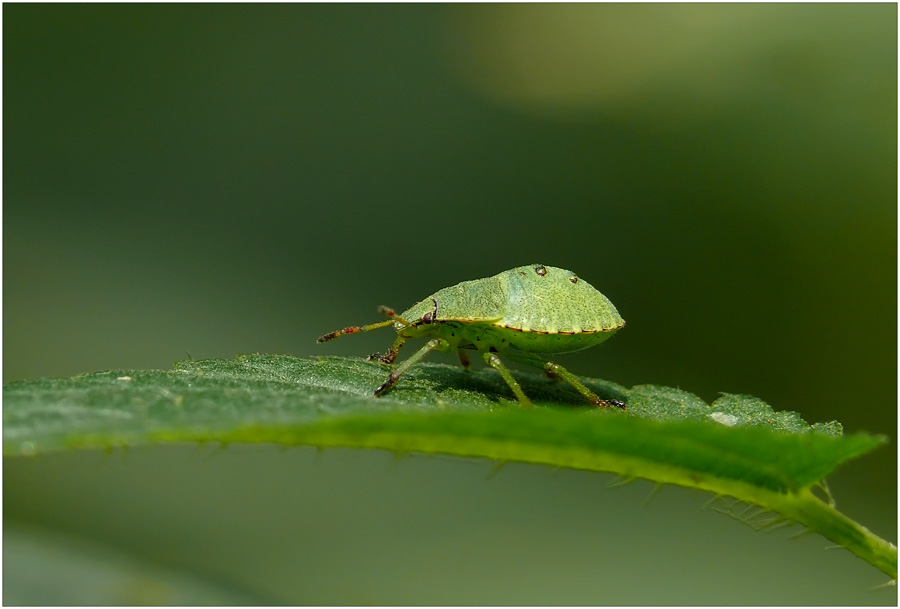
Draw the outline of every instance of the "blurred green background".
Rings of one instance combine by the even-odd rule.
[[[444,286],[536,261],[574,270],[612,299],[629,325],[601,348],[560,358],[573,372],[626,384],[655,383],[681,387],[711,401],[721,391],[752,394],[813,421],[840,420],[848,431],[886,433],[892,445],[837,472],[831,483],[840,509],[889,540],[896,540],[897,318],[897,8],[895,4],[560,5],[4,5],[3,381],[108,369],[166,368],[175,360],[257,352],[365,355],[388,346],[391,334],[372,333],[317,347],[315,337],[338,327],[375,320],[379,303],[402,308]],[[80,572],[61,585],[64,564],[120,586],[110,602],[254,601],[300,603],[895,604],[895,591],[869,591],[885,578],[845,552],[825,552],[822,538],[761,534],[701,507],[707,496],[669,487],[643,508],[650,484],[609,491],[602,476],[516,466],[486,481],[491,464],[413,456],[398,463],[378,452],[253,449],[202,455],[192,448],[157,446],[120,457],[86,453],[4,461],[4,602],[79,602],[75,582],[95,581]],[[94,604],[111,583],[85,591]]]

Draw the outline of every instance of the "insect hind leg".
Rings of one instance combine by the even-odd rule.
[[[550,378],[561,379],[567,382],[593,404],[599,407],[604,408],[614,406],[625,409],[625,404],[617,400],[605,400],[599,397],[581,382],[577,377],[562,366],[550,361],[545,361],[537,357],[516,353],[511,353],[507,356],[514,361],[533,366],[542,369]]]

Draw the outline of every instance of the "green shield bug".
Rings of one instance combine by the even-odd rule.
[[[457,351],[461,365],[468,370],[470,366],[467,350],[476,350],[488,365],[496,369],[523,406],[532,406],[530,401],[497,353],[502,353],[510,360],[540,368],[551,377],[564,379],[592,403],[600,407],[625,406],[621,402],[602,400],[566,369],[537,355],[578,351],[603,343],[625,324],[612,302],[589,284],[569,270],[533,263],[502,272],[492,277],[463,282],[440,290],[398,315],[391,309],[381,306],[378,311],[388,316],[389,320],[364,326],[353,326],[324,335],[317,342],[322,343],[342,336],[393,325],[398,336],[386,354],[372,354],[368,359],[392,365],[405,341],[411,338],[429,338],[428,342],[391,372],[388,378],[374,393],[376,397],[390,391],[405,372],[433,350],[448,352]]]

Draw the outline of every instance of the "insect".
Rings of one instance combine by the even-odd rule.
[[[601,399],[566,369],[537,355],[579,351],[602,343],[626,324],[610,300],[571,271],[533,263],[502,272],[492,277],[467,281],[440,290],[398,315],[389,307],[379,307],[379,312],[390,317],[387,321],[361,326],[352,326],[322,336],[316,342],[323,343],[345,335],[368,331],[392,325],[398,336],[386,353],[369,355],[369,360],[392,365],[408,338],[429,338],[426,344],[392,371],[385,382],[374,391],[376,397],[390,391],[408,369],[419,362],[431,351],[456,352],[464,369],[470,369],[469,349],[477,351],[484,361],[498,372],[523,406],[532,406],[531,402],[500,357],[500,352],[509,360],[543,369],[549,377],[565,380],[592,403],[600,407],[625,406],[622,402]]]

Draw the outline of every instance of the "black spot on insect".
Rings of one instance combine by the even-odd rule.
[[[577,284],[578,280],[578,278],[575,274],[568,279],[574,284]]]
[[[420,319],[421,323],[429,324],[434,322],[437,318],[437,301],[434,299],[432,299],[433,305],[434,305],[432,310],[424,314]]]
[[[539,266],[534,267],[534,272],[535,270],[536,274],[542,277],[546,276],[548,272],[545,266],[541,265],[537,265]]]

